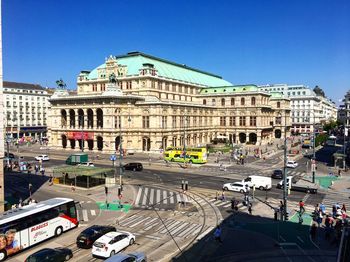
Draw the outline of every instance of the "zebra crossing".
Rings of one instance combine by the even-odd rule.
[[[350,208],[350,201],[349,197],[344,195],[340,193],[333,192],[329,191],[331,192],[327,192],[322,202],[326,207],[326,211],[331,212],[332,210],[332,206],[336,204],[339,204],[341,207],[344,203],[347,209]]]
[[[304,172],[293,170],[288,170],[287,172],[287,176],[290,176],[303,177],[307,174]]]
[[[165,210],[174,209],[178,203],[188,203],[192,200],[185,194],[172,191],[164,189],[149,187],[139,187],[134,203],[134,207],[153,209],[160,210]]]
[[[211,226],[199,224],[187,222],[169,218],[165,218],[162,222],[158,217],[147,216],[135,214],[119,222],[118,225],[124,227],[129,228],[130,231],[134,231],[140,233],[151,233],[154,238],[154,234],[163,235],[172,235],[173,237],[188,238],[192,238],[197,235],[201,230],[202,232],[214,230],[214,226]]]
[[[220,199],[219,199],[214,198],[209,200],[211,203],[219,208],[224,208],[224,209],[232,207],[231,206],[231,201],[224,201]],[[237,204],[238,209],[242,210],[247,208],[247,207],[243,205],[242,201],[240,201],[238,205]]]
[[[80,220],[80,224],[83,224],[88,222],[96,218],[99,212],[98,210],[91,208],[88,207],[94,207],[96,206],[94,202],[92,201],[80,201],[78,205],[77,206],[77,217],[79,222]]]

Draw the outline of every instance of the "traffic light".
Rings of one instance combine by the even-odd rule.
[[[105,193],[107,196],[108,192],[108,188],[109,187],[105,186]]]
[[[122,188],[120,187],[118,187],[118,196],[122,195]]]
[[[188,181],[185,181],[185,191],[188,191]]]

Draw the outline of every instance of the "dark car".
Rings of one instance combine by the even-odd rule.
[[[128,164],[124,165],[124,169],[127,170],[138,171],[142,171],[143,169],[143,165],[140,163],[126,163]]]
[[[62,262],[67,261],[73,257],[72,251],[70,249],[66,248],[44,248],[32,254],[26,258],[25,262],[43,262],[47,261],[54,262]]]
[[[14,159],[15,157],[13,153],[9,153],[9,155],[6,151],[5,153],[5,157],[8,157],[10,159]]]
[[[274,170],[271,176],[271,178],[278,179],[282,179],[283,177],[283,171],[281,169],[277,169],[275,170]]]
[[[109,232],[116,231],[116,228],[112,226],[93,225],[80,233],[77,238],[76,243],[79,248],[87,248],[85,249],[91,248],[94,242],[99,238],[105,234]]]

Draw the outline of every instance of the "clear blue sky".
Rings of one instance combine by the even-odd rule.
[[[318,84],[336,102],[350,89],[350,0],[292,0],[288,1],[274,0],[209,1],[181,0],[154,0],[150,1],[132,0],[84,0],[3,0],[3,37],[4,79],[10,81],[37,83],[54,88],[56,79],[62,78],[70,88],[76,88],[76,78],[81,70],[91,70],[104,62],[105,56],[125,54],[130,51],[139,51],[221,75],[225,79],[235,84],[266,84],[271,83],[303,84],[313,87]]]

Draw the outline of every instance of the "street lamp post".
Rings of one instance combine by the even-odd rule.
[[[312,183],[315,183],[315,178],[316,166],[315,159],[316,161],[315,152],[315,113],[313,112],[309,112],[313,114],[313,161],[311,166],[312,168]]]
[[[122,160],[123,155],[122,152],[122,138],[121,121],[121,116],[118,116],[119,120],[119,152],[119,184],[120,192],[122,192],[122,177],[123,173]]]
[[[287,219],[287,197],[288,193],[287,184],[287,126],[286,119],[287,121],[286,113],[285,111],[284,131],[284,158],[283,177],[283,203],[284,207],[283,212],[285,222]],[[281,122],[282,120],[282,114],[281,116]],[[291,186],[290,184],[289,186]]]
[[[84,152],[84,132],[83,128],[84,120],[84,115],[82,115],[80,116],[81,132],[81,151]]]

